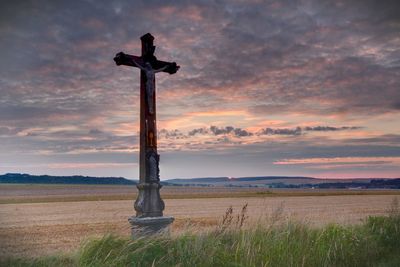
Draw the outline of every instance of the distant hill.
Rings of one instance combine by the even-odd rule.
[[[260,176],[256,177],[241,177],[237,178],[227,177],[200,178],[173,179],[166,180],[167,183],[172,184],[183,185],[181,184],[190,185],[194,184],[199,185],[213,185],[217,186],[236,185],[243,185],[241,186],[250,185],[265,185],[275,183],[287,183],[294,184],[315,183],[320,180],[315,178],[309,177],[298,177],[276,176]]]
[[[309,177],[296,176],[292,177],[288,176],[259,176],[257,177],[241,177],[237,178],[227,177],[188,178],[178,179],[172,179],[161,181],[161,185],[174,186],[184,186],[241,187],[254,187],[277,188],[312,188],[335,189],[342,189],[363,188],[378,189],[382,188],[391,189],[400,189],[400,178],[394,179],[375,178],[373,179],[368,178],[350,179],[321,179]],[[130,180],[120,177],[100,177],[78,176],[62,176],[34,175],[15,173],[8,173],[4,175],[0,175],[0,183],[48,184],[97,184],[120,185],[133,185],[138,183],[138,181]]]
[[[107,184],[124,185],[128,185],[137,184],[137,182],[120,177],[101,177],[79,176],[60,176],[38,175],[34,175],[15,173],[8,173],[4,175],[0,175],[0,183],[16,183],[39,184]]]
[[[390,189],[400,189],[400,178],[396,179],[375,178],[373,179],[369,178],[347,179],[322,179],[309,177],[267,176],[262,176],[258,177],[241,177],[237,178],[225,177],[203,178],[194,178],[172,179],[164,181],[166,185],[179,186],[212,186],[235,187],[256,187],[279,188],[310,188],[339,189],[365,188],[376,189],[383,188]]]

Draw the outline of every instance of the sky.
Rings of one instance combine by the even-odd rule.
[[[157,109],[161,179],[227,176],[231,177],[280,175],[287,176],[309,176],[323,178],[400,177],[400,3],[396,1],[323,1],[319,0],[283,1],[235,0],[159,1],[56,1],[45,0],[27,1],[16,0],[0,2],[0,173],[17,173],[65,175],[118,176],[137,179],[139,171],[139,72],[137,68],[115,65],[113,58],[119,51],[140,56],[141,46],[140,37],[149,32],[155,37],[156,55],[160,60],[177,62],[181,67],[177,74],[158,73],[156,78],[157,88]]]

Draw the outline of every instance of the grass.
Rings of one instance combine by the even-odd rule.
[[[243,207],[239,214],[235,214],[232,208],[228,209],[221,222],[216,228],[210,231],[197,233],[190,230],[176,237],[170,237],[164,236],[156,238],[132,240],[111,235],[107,235],[100,239],[92,239],[83,244],[76,254],[68,256],[58,256],[34,259],[9,259],[3,262],[4,266],[400,266],[400,212],[398,200],[396,198],[388,211],[388,216],[368,217],[362,225],[347,226],[334,224],[319,228],[312,228],[305,224],[288,221],[282,222],[280,217],[282,211],[278,210],[267,218],[263,218],[256,226],[246,225],[246,217],[247,206]]]

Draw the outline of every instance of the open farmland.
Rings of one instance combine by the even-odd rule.
[[[1,185],[0,226],[0,255],[17,255],[34,256],[71,251],[78,247],[81,242],[92,236],[101,236],[107,233],[114,233],[125,236],[129,235],[129,224],[126,219],[133,214],[134,186],[30,185]],[[259,189],[227,188],[204,188],[166,187],[161,190],[166,202],[165,214],[174,216],[176,220],[172,227],[172,234],[178,234],[189,225],[202,229],[213,227],[218,223],[228,207],[232,205],[235,211],[239,211],[244,204],[248,203],[248,225],[272,216],[278,210],[282,211],[281,217],[302,221],[318,227],[329,223],[350,224],[359,223],[368,215],[383,215],[394,198],[399,195],[399,191],[320,191],[293,190],[267,191]]]
[[[135,185],[68,185],[46,184],[0,184],[0,204],[27,203],[67,202],[86,201],[125,200],[131,200],[136,198],[137,194],[137,190]],[[161,193],[164,199],[180,199],[203,198],[247,197],[255,197],[266,196],[271,197],[294,196],[316,196],[349,195],[400,195],[400,190],[380,190],[382,189],[364,190],[320,189],[316,190],[312,189],[272,189],[252,187],[203,187],[187,186],[183,187],[179,186],[163,186]]]

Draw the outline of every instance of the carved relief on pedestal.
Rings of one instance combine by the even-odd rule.
[[[145,196],[144,195],[144,191],[139,191],[139,194],[134,204],[134,208],[138,215],[139,214],[143,214],[143,209]]]
[[[159,176],[159,156],[154,150],[150,150],[147,154],[146,156],[147,158],[147,174],[148,182],[156,182],[160,181]]]

